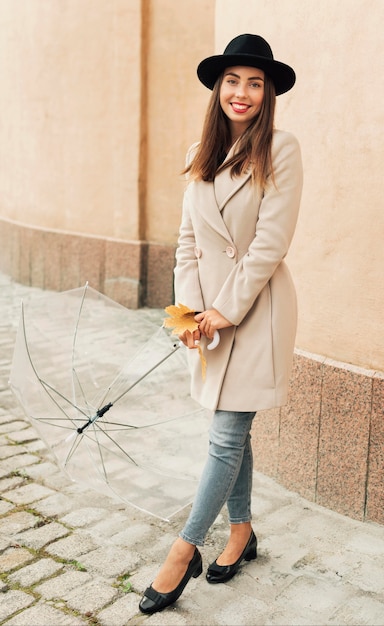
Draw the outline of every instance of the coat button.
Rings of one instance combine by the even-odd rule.
[[[228,257],[230,258],[234,258],[235,256],[235,250],[232,246],[228,246],[225,251]]]
[[[194,253],[196,257],[196,258],[200,258],[202,255],[202,250],[200,248],[196,247],[194,249]]]

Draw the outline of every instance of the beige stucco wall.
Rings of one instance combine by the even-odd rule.
[[[207,0],[175,3],[171,0],[74,0],[1,0],[0,5],[0,38],[2,42],[2,56],[0,64],[0,91],[2,95],[2,111],[0,123],[0,269],[21,282],[50,289],[74,287],[91,278],[94,286],[129,306],[166,306],[173,299],[172,274],[184,183],[179,173],[183,166],[187,147],[198,138],[208,95],[196,79],[195,68],[214,35],[214,2]],[[86,247],[92,250],[93,272],[81,260],[83,251],[74,256],[72,248],[78,246],[78,235],[87,236]],[[122,257],[111,260],[106,252],[109,238],[116,242]],[[111,283],[119,288],[110,293]]]
[[[196,79],[195,67],[214,39],[214,2],[207,0],[176,3],[172,0],[31,0],[16,3],[10,0],[0,2],[0,23],[3,57],[0,67],[3,127],[0,131],[0,170],[8,174],[0,177],[1,216],[32,225],[124,239],[141,239],[167,244],[175,244],[184,182],[179,174],[184,162],[186,149],[198,137],[208,95]]]
[[[138,190],[138,152],[141,124],[140,96],[141,86],[141,6],[139,1],[113,0],[106,2],[98,0],[31,0],[22,2],[4,1],[0,2],[0,24],[2,39],[2,61],[0,65],[0,80],[2,96],[2,128],[0,146],[0,171],[9,173],[0,177],[1,212],[3,216],[38,226],[110,236],[137,238],[139,233]]]
[[[146,238],[150,241],[155,241],[167,244],[175,244],[177,237],[181,213],[181,203],[185,180],[179,174],[184,165],[186,150],[194,142],[199,139],[209,93],[199,82],[196,75],[197,64],[211,48],[214,37],[214,0],[183,0],[179,2],[172,0],[153,0],[150,4],[150,21],[148,37],[148,76],[147,101],[148,105],[147,124],[147,134],[148,146],[146,164]]]
[[[250,2],[240,12],[234,0],[216,0],[216,48],[219,53],[232,37],[242,32],[257,32],[271,42],[275,58],[291,63],[297,72],[297,84],[293,91],[278,98],[277,125],[295,133],[301,142],[305,172],[305,182],[301,214],[289,261],[297,283],[300,311],[297,344],[299,348],[363,367],[384,370],[384,334],[383,330],[384,288],[383,272],[384,264],[384,213],[382,206],[383,121],[383,87],[379,79],[384,46],[380,26],[384,18],[384,5],[382,1],[318,0],[261,0]]]

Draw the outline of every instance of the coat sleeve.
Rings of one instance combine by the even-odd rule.
[[[302,166],[300,148],[296,138],[289,133],[282,133],[272,147],[272,155],[275,183],[269,182],[260,205],[255,236],[248,249],[247,253],[239,260],[230,273],[213,303],[213,307],[235,325],[239,325],[254,303],[261,291],[270,279],[278,266],[287,254],[294,232],[297,220],[302,188]]]
[[[198,262],[195,252],[196,246],[195,235],[188,205],[189,199],[188,186],[184,194],[182,214],[182,218],[179,232],[178,245],[176,252],[176,266],[174,272],[174,278],[175,300],[176,304],[183,304],[197,312],[203,311],[205,307],[200,284]],[[186,159],[187,165],[191,160],[199,143],[194,143],[188,151]]]
[[[194,311],[199,312],[205,309],[200,284],[198,262],[195,252],[196,245],[194,231],[188,207],[187,191],[184,197],[182,218],[179,235],[178,243],[178,247],[176,251],[176,266],[174,272],[175,303],[180,304],[184,304]]]

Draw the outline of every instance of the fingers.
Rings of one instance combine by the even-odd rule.
[[[197,314],[196,314],[194,318],[196,322],[198,322],[201,334],[209,338],[209,339],[213,339],[215,331],[232,326],[232,323],[228,320],[215,309],[209,309]]]
[[[216,329],[212,327],[212,325],[209,320],[203,320],[203,321],[200,325],[200,330],[203,335],[212,340],[215,330]]]
[[[202,335],[206,336],[207,338],[212,339],[215,331],[216,330],[216,326],[211,319],[210,311],[206,311],[197,315],[193,318],[199,323],[199,329]]]
[[[210,328],[212,327],[205,326],[204,329],[201,329],[201,334],[204,336],[208,339],[213,339],[214,333],[215,333],[215,329]]]
[[[179,339],[184,345],[190,349],[196,349],[201,336],[201,334],[199,330],[197,330],[192,333],[190,331],[186,331],[181,335],[179,335]]]

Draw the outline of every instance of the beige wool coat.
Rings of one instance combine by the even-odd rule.
[[[191,394],[202,406],[212,410],[253,411],[281,406],[286,402],[289,377],[291,370],[297,322],[296,294],[289,270],[284,260],[289,248],[296,226],[302,187],[302,165],[299,145],[293,134],[276,130],[273,137],[272,150],[275,185],[270,181],[262,196],[256,191],[249,173],[232,179],[228,168],[218,174],[213,183],[198,181],[189,182],[185,190],[175,269],[175,302],[183,304],[198,312],[211,308],[217,309],[234,326],[220,330],[221,341],[213,351],[206,350],[207,340],[202,337],[201,344],[207,361],[206,378],[203,380],[198,350],[187,350],[191,374]]]

